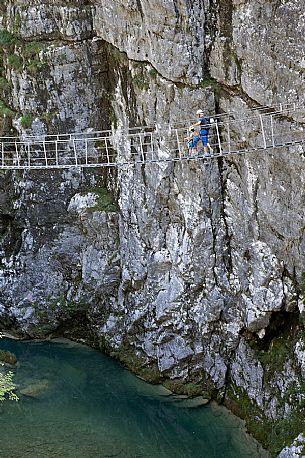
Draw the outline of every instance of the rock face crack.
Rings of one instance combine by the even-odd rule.
[[[217,244],[217,234],[215,225],[213,223],[213,206],[209,197],[209,210],[211,221],[211,229],[213,238],[212,239],[212,251],[214,259],[213,268],[212,267],[215,283],[218,287],[218,277],[216,271],[218,252],[216,248]]]
[[[221,213],[224,225],[225,231],[225,241],[224,260],[226,268],[228,275],[229,279],[231,274],[233,270],[233,264],[231,252],[231,241],[232,235],[229,234],[229,228],[226,217],[225,206],[225,202],[227,198],[226,187],[223,166],[223,160],[219,158],[218,163],[219,175],[220,179],[221,199],[222,202],[221,207]]]

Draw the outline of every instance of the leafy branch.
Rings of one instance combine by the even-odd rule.
[[[0,372],[0,403],[7,399],[17,401],[19,399],[15,392],[16,386],[14,383],[13,379],[14,375],[12,371],[8,371],[10,372],[4,373]],[[4,337],[3,336],[0,332],[0,338]],[[2,367],[5,364],[1,364]]]

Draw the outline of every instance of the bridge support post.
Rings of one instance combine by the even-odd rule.
[[[219,149],[219,153],[222,154],[222,149],[219,130],[217,119],[215,124],[216,128],[217,138]]]
[[[107,142],[107,138],[103,139],[105,140],[105,145],[106,153],[108,167],[110,164],[110,159],[108,146]]]
[[[31,160],[30,149],[30,143],[27,143],[26,146],[27,154],[28,166],[30,169],[31,164]]]
[[[85,138],[85,165],[88,165],[88,140],[89,139]]]
[[[78,166],[77,149],[76,151],[75,139],[73,138],[72,140],[73,144],[73,148],[75,161],[75,165]]]
[[[139,136],[140,146],[140,150],[142,161],[143,164],[145,162],[145,158],[144,154],[143,145],[141,134],[140,132],[138,135]]]
[[[230,122],[228,117],[227,125],[227,129],[228,143],[228,151],[230,155],[231,152],[231,143],[230,128]]]
[[[44,156],[45,162],[45,166],[47,169],[48,165],[48,161],[46,147],[45,139],[44,138],[43,143]]]
[[[151,155],[150,160],[153,161],[154,159],[154,143],[153,134],[151,131],[150,136],[150,151]]]
[[[175,130],[177,142],[178,147],[179,155],[180,160],[182,160],[182,154],[180,142],[178,132],[176,128]]]
[[[17,162],[17,166],[20,167],[20,158],[18,149],[18,145],[16,141],[15,142],[15,146],[16,156]]]
[[[57,139],[55,141],[55,160],[56,166],[59,166],[59,162],[58,149],[58,144],[59,138],[57,135]]]
[[[264,127],[263,122],[262,116],[261,114],[259,115],[261,127],[263,140],[264,148],[265,149],[267,148],[266,139]]]
[[[274,132],[273,117],[274,116],[270,115],[270,120],[271,132],[272,146],[275,147]]]

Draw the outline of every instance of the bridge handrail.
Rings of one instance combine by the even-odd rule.
[[[10,136],[0,137],[0,143],[16,143],[14,142],[25,144],[31,141],[37,143],[57,140],[58,141],[63,141],[89,139],[88,136],[92,135],[92,140],[97,138],[112,138],[116,135],[114,131],[109,129],[107,130],[89,130],[86,132],[76,132],[60,134],[50,134],[19,136]],[[277,108],[268,106],[249,109],[251,116],[247,116],[246,118],[239,117],[239,113],[234,111],[223,113],[209,115],[210,118],[214,118],[219,125],[230,122],[231,123],[247,121],[248,122],[252,119],[257,119],[257,115],[280,116],[284,116],[299,109],[303,109],[305,108],[304,104],[290,103],[292,104],[280,104]],[[139,134],[140,133],[146,133],[175,130],[188,129],[186,128],[196,122],[193,120],[188,119],[186,120],[182,120],[173,124],[169,123],[141,126],[136,127],[136,126],[125,129],[123,128],[119,129],[126,135],[130,136]]]

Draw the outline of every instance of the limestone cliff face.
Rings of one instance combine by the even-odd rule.
[[[264,442],[276,422],[281,440],[274,450],[293,437],[285,436],[286,424],[293,420],[295,437],[302,431],[302,419],[305,352],[304,332],[300,321],[303,311],[300,289],[301,275],[304,269],[304,150],[291,149],[216,160],[207,166],[200,162],[188,164],[155,164],[111,171],[4,174],[0,185],[0,285],[0,310],[5,324],[14,323],[28,335],[46,335],[69,321],[82,317],[103,348],[113,353],[146,377],[165,380],[178,390],[184,383],[188,392],[206,390],[224,400],[241,415],[255,417],[250,426]],[[304,20],[302,0],[283,2],[234,1],[138,1],[44,2],[19,0],[2,4],[2,130],[6,135],[18,132],[22,135],[111,128],[119,130],[128,126],[162,124],[190,118],[200,106],[210,113],[232,110],[247,115],[249,108],[292,102],[304,103]],[[256,130],[239,126],[231,133],[238,138],[244,136],[250,145],[255,140]],[[292,121],[283,117],[282,126]]]

